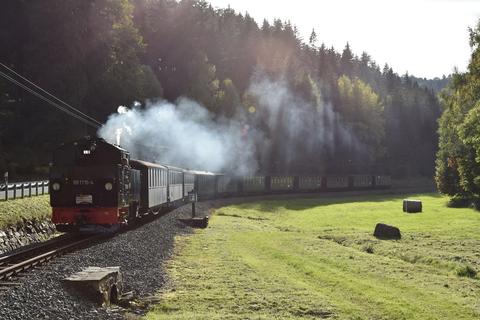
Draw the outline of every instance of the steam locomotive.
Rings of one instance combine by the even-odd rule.
[[[181,205],[187,202],[189,193],[195,192],[200,200],[241,195],[257,195],[275,193],[335,191],[390,188],[390,177],[379,175],[327,176],[264,176],[236,177],[206,172],[190,170],[131,159],[128,151],[116,145],[111,144],[100,138],[87,137],[61,146],[55,151],[50,172],[50,198],[52,209],[52,221],[61,232],[82,231],[110,231],[136,220],[141,216],[158,213],[172,207]]]

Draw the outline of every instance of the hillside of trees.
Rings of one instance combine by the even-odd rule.
[[[416,82],[422,87],[430,89],[437,93],[441,92],[444,89],[451,83],[453,75],[446,76],[444,75],[440,78],[437,77],[433,79],[419,78],[412,76],[412,79]]]
[[[441,112],[435,87],[419,85],[419,80],[408,75],[398,75],[387,65],[379,67],[366,51],[357,57],[347,43],[342,53],[321,43],[322,30],[314,30],[308,39],[301,39],[295,26],[282,20],[258,24],[246,13],[238,13],[229,8],[216,9],[206,2],[190,0],[58,0],[32,1],[5,0],[0,14],[0,61],[89,115],[103,122],[121,105],[161,98],[172,102],[181,97],[188,97],[204,105],[212,114],[214,119],[241,117],[246,124],[268,138],[269,146],[256,145],[260,173],[351,173],[384,172],[397,177],[414,176],[433,176],[438,141],[437,122]],[[60,143],[87,134],[96,134],[91,129],[52,108],[21,89],[0,78],[0,171],[10,170],[12,176],[44,175],[52,150]],[[267,79],[273,83],[281,82],[291,93],[293,103],[279,103],[275,127],[267,124],[272,115],[258,96],[252,93],[252,82],[259,78]],[[307,127],[291,132],[289,110],[301,105]],[[454,88],[464,82],[465,76],[454,76]],[[308,148],[303,142],[310,136],[319,137]],[[264,157],[261,152],[270,154]]]
[[[480,21],[475,29],[470,30],[470,44],[473,50],[467,72],[454,74],[452,83],[442,95],[444,110],[439,122],[439,132],[440,138],[438,156],[436,163],[436,179],[438,187],[441,192],[454,197],[454,203],[461,204],[467,204],[473,200],[476,207],[480,209],[480,86]]]

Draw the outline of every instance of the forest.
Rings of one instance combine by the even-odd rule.
[[[451,204],[455,206],[467,206],[472,205],[478,209],[480,208],[480,20],[475,29],[470,29],[470,44],[472,51],[467,72],[454,74],[452,81],[446,90],[442,92],[441,99],[444,110],[439,122],[439,149],[436,164],[436,180],[439,191],[452,197]]]
[[[386,173],[396,177],[434,176],[438,143],[438,122],[442,109],[437,93],[451,82],[449,77],[433,80],[421,79],[407,74],[399,75],[387,64],[379,66],[366,51],[357,56],[347,42],[341,52],[322,43],[322,30],[312,30],[309,39],[302,39],[296,27],[287,21],[276,20],[259,24],[247,13],[239,13],[229,8],[214,8],[206,1],[184,0],[47,0],[41,1],[5,0],[0,14],[0,62],[104,124],[120,105],[142,109],[148,108],[151,101],[168,101],[174,103],[186,97],[205,107],[212,122],[239,121],[243,127],[241,141],[248,141],[259,173]],[[52,152],[60,143],[87,135],[95,135],[96,131],[57,110],[0,77],[0,171],[9,171],[12,178],[46,176]],[[449,186],[448,192],[478,192],[480,181],[477,177],[480,145],[478,139],[470,139],[472,131],[478,130],[479,55],[475,53],[470,67],[473,72],[454,76],[450,91],[441,95],[448,111],[441,117],[440,126],[452,121],[460,125],[454,133],[444,127],[440,129],[441,148],[437,162],[437,175],[442,181],[459,180],[460,184],[440,183]],[[479,35],[472,30],[472,44],[478,51]],[[454,156],[455,152],[468,152],[469,156],[461,161]],[[174,135],[168,148],[177,147]],[[471,112],[455,112],[466,107]],[[466,84],[473,81],[477,87]],[[281,91],[284,95],[272,95]]]

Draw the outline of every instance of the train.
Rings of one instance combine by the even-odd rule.
[[[101,138],[85,137],[69,143],[62,144],[54,153],[50,169],[50,201],[52,209],[52,221],[60,232],[93,231],[113,231],[144,216],[157,214],[189,202],[190,195],[194,195],[200,200],[240,196],[262,195],[266,194],[363,190],[389,188],[392,183],[388,175],[298,175],[271,175],[237,176],[179,168],[130,158],[130,153],[121,147],[110,143]]]

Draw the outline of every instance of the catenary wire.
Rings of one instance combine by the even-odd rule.
[[[92,121],[80,115],[76,114],[70,110],[47,98],[41,94],[35,91],[24,84],[15,79],[1,71],[0,72],[0,76],[4,77],[7,80],[19,86],[24,89],[58,109],[83,122],[86,124],[91,126],[95,128],[99,128],[101,126],[95,119],[95,122]]]
[[[47,95],[56,100],[62,104],[66,107],[72,110],[77,113],[81,116],[85,118],[99,126],[103,125],[98,121],[92,117],[82,112],[69,104],[50,93],[34,83],[25,77],[16,72],[15,71],[4,64],[0,62],[0,65],[9,71],[25,81]],[[10,75],[10,82],[13,78]]]
[[[84,113],[69,104],[50,93],[23,76],[18,73],[4,64],[0,62],[0,65],[9,71],[33,86],[58,101],[74,111],[100,126],[102,125],[100,122]]]

